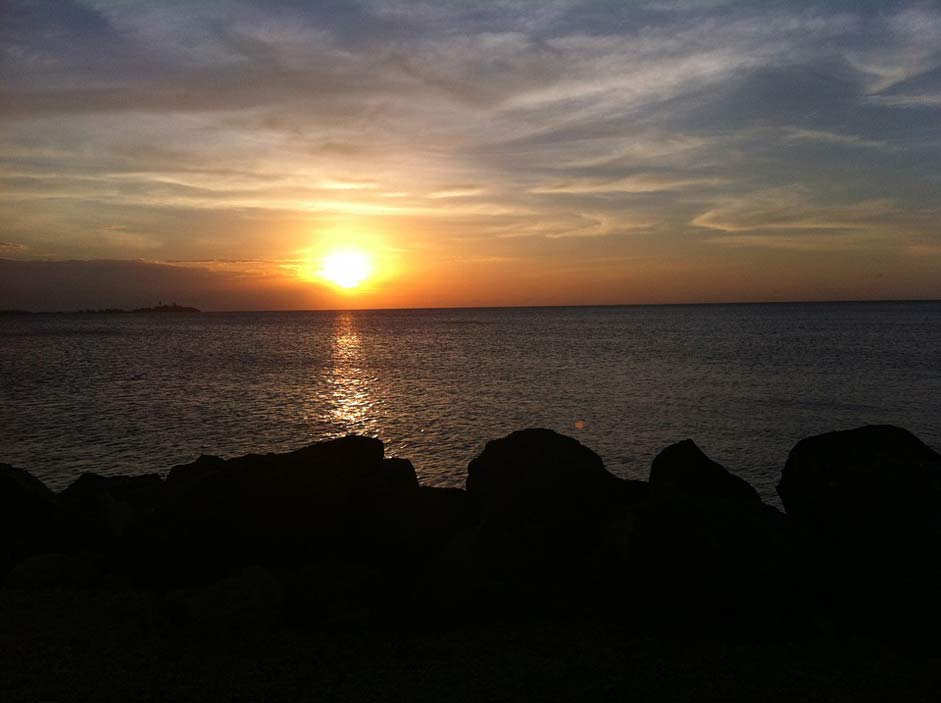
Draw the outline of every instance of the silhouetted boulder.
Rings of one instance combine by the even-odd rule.
[[[373,545],[365,541],[380,535],[394,541],[410,531],[414,516],[408,512],[420,490],[413,466],[407,460],[383,459],[383,443],[378,439],[350,436],[311,445],[291,452],[244,456],[228,460],[203,456],[191,464],[174,467],[166,480],[166,503],[160,518],[166,536],[157,538],[172,546],[164,558],[170,572],[177,569],[210,576],[236,564],[292,564],[333,554],[376,551]]]
[[[611,580],[630,595],[628,602],[642,601],[650,607],[641,615],[650,627],[695,632],[745,628],[768,623],[769,615],[762,613],[768,601],[785,586],[790,570],[792,543],[789,522],[777,509],[763,504],[754,488],[708,457],[689,439],[666,447],[652,462],[649,499],[630,507],[611,527],[621,561],[621,573]]]
[[[801,537],[805,576],[820,602],[820,607],[843,629],[908,638],[933,636],[941,622],[941,607],[936,596],[941,585],[941,567],[936,556],[941,550],[941,457],[905,429],[883,425],[825,434],[801,440],[791,451],[777,490]]]
[[[730,473],[725,467],[707,457],[690,438],[671,445],[661,451],[653,461],[650,473],[649,482],[651,494],[655,496],[682,495],[693,497],[734,499],[761,503],[760,498],[756,490],[744,480]]]
[[[165,486],[158,474],[131,476],[103,476],[93,473],[85,473],[58,495],[58,500],[70,525],[72,544],[100,549],[140,528],[150,517],[152,513],[162,507]]]
[[[846,431],[833,432],[801,440],[791,451],[777,489],[789,516],[802,528],[813,531],[854,531],[873,528],[881,531],[918,526],[925,527],[935,525],[941,516],[941,456],[905,429],[887,425],[873,425]]]
[[[175,488],[212,476],[218,476],[219,472],[224,471],[227,465],[227,460],[211,455],[200,455],[196,460],[188,464],[175,466],[171,469],[167,478],[168,482],[172,481]]]
[[[41,481],[25,471],[6,464],[0,464],[0,578],[15,563],[27,556],[57,549],[62,535],[62,517],[54,495]]]
[[[223,578],[205,586],[172,593],[169,598],[172,605],[181,611],[181,615],[188,620],[230,628],[253,627],[274,622],[280,618],[285,598],[285,588],[280,579],[270,571],[260,566],[250,566],[237,570]]]
[[[417,490],[401,493],[393,500],[376,501],[372,509],[363,514],[360,524],[361,543],[368,548],[367,554],[391,566],[415,570],[415,562],[428,558],[442,549],[459,533],[477,525],[479,518],[479,506],[464,489],[420,486]]]
[[[545,429],[528,429],[488,442],[482,454],[469,463],[466,492],[480,505],[480,524],[460,534],[428,568],[418,587],[418,599],[435,607],[480,610],[490,613],[551,605],[570,604],[583,598],[583,590],[590,587],[600,532],[607,515],[623,500],[625,488],[623,481],[607,472],[599,456],[573,439]]]
[[[618,492],[619,496],[617,502],[625,506],[631,506],[642,502],[648,499],[650,494],[650,485],[648,481],[629,479],[623,479]]]
[[[100,555],[83,553],[75,554],[49,553],[29,557],[15,566],[7,576],[6,585],[11,588],[35,590],[42,589],[78,589],[89,588],[99,585],[102,579],[102,559]]]
[[[382,496],[394,495],[402,490],[417,489],[414,471],[397,463],[384,464],[382,441],[371,438],[351,436],[315,444],[288,453],[254,454],[228,460],[202,456],[192,464],[173,467],[167,479],[168,503],[176,517],[214,525],[234,535],[296,538],[305,537],[338,538],[346,535],[361,512]]]
[[[373,480],[372,490],[381,495],[408,493],[412,492],[418,488],[419,484],[415,470],[410,460],[399,458],[387,458],[383,460],[381,470]]]
[[[390,580],[380,569],[351,555],[345,559],[326,559],[292,568],[284,574],[286,589],[285,619],[289,626],[305,629],[342,629],[359,628],[374,622],[378,616],[391,613],[409,618],[412,610],[402,611],[402,603],[397,592],[390,591]]]
[[[527,523],[534,518],[557,524],[595,519],[599,511],[618,500],[623,489],[622,481],[608,472],[599,456],[576,440],[546,429],[528,429],[515,432],[504,438],[488,442],[482,454],[470,462],[466,483],[467,492],[480,503],[485,521],[504,521],[520,525]]]
[[[641,617],[653,617],[649,624],[681,630],[700,630],[766,628],[778,617],[784,616],[787,603],[779,603],[775,611],[768,612],[766,607],[786,590],[788,599],[795,598],[795,592],[787,587],[793,553],[790,529],[785,517],[773,507],[750,503],[733,504],[726,499],[694,498],[684,496],[641,504],[632,511],[624,528],[626,562],[622,575],[625,591],[650,607]]]

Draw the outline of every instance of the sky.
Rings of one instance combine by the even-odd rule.
[[[217,0],[3,0],[0,17],[0,308],[52,310],[177,302],[217,310],[662,303],[736,301],[941,298],[941,2],[543,1],[466,2]],[[320,262],[333,251],[351,249],[368,254],[373,275],[349,291],[323,280]]]

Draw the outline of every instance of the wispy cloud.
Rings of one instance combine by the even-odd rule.
[[[731,247],[758,247],[804,251],[827,251],[858,249],[882,250],[889,248],[900,250],[941,234],[936,224],[937,212],[931,210],[911,211],[904,210],[891,200],[883,198],[830,204],[816,197],[802,187],[782,187],[726,199],[695,217],[690,224],[698,227],[721,232],[723,236],[711,237],[709,243]]]
[[[470,186],[456,186],[440,190],[434,191],[428,195],[429,198],[438,199],[464,198],[478,196],[483,194],[487,191],[483,188]]]
[[[697,188],[712,188],[729,183],[728,179],[716,178],[674,178],[651,175],[635,175],[612,180],[584,179],[531,188],[530,192],[540,194],[581,194],[604,193],[650,193]]]
[[[864,75],[869,93],[876,94],[927,73],[941,66],[941,10],[932,3],[916,3],[892,13],[880,14],[873,21],[879,31],[878,40],[861,47],[849,49],[846,54],[849,64]]]
[[[941,91],[930,93],[899,93],[869,96],[868,101],[873,104],[891,107],[908,108],[936,108],[941,107]]]
[[[881,149],[893,149],[892,144],[885,140],[871,139],[852,134],[845,134],[823,130],[791,127],[784,130],[784,139],[789,142],[803,142],[829,144],[850,147],[857,147]]]
[[[10,256],[24,253],[28,251],[28,247],[22,243],[7,241],[0,241],[0,256]]]
[[[887,220],[899,220],[901,213],[890,199],[875,199],[840,205],[816,202],[805,189],[798,187],[782,187],[759,192],[740,197],[729,198],[694,218],[691,223],[695,226],[727,232],[740,232],[758,230],[861,230],[885,227]]]
[[[835,252],[869,248],[875,245],[884,247],[885,243],[884,239],[867,235],[839,233],[841,234],[824,237],[801,235],[751,235],[747,236],[735,235],[722,236],[712,239],[710,243],[731,248],[752,248],[756,247],[798,252]]]

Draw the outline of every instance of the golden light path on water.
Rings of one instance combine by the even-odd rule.
[[[351,431],[362,430],[369,421],[373,403],[370,392],[371,379],[364,373],[365,367],[360,337],[357,331],[353,317],[350,313],[340,313],[336,320],[331,348],[333,367],[328,379],[331,413],[334,421]]]

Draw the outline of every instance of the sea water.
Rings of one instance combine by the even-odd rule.
[[[284,451],[327,438],[356,433],[382,438],[387,454],[411,459],[424,484],[462,486],[468,462],[492,439],[524,427],[547,427],[575,437],[599,454],[610,471],[623,477],[646,478],[655,453],[674,441],[692,437],[707,454],[753,484],[766,500],[774,501],[774,489],[790,448],[802,437],[873,422],[905,426],[938,450],[941,442],[941,302],[841,303],[418,310],[400,311],[34,315],[0,317],[0,460],[29,470],[54,488],[61,488],[87,470],[107,474],[162,472],[205,453],[228,457],[253,452]]]

